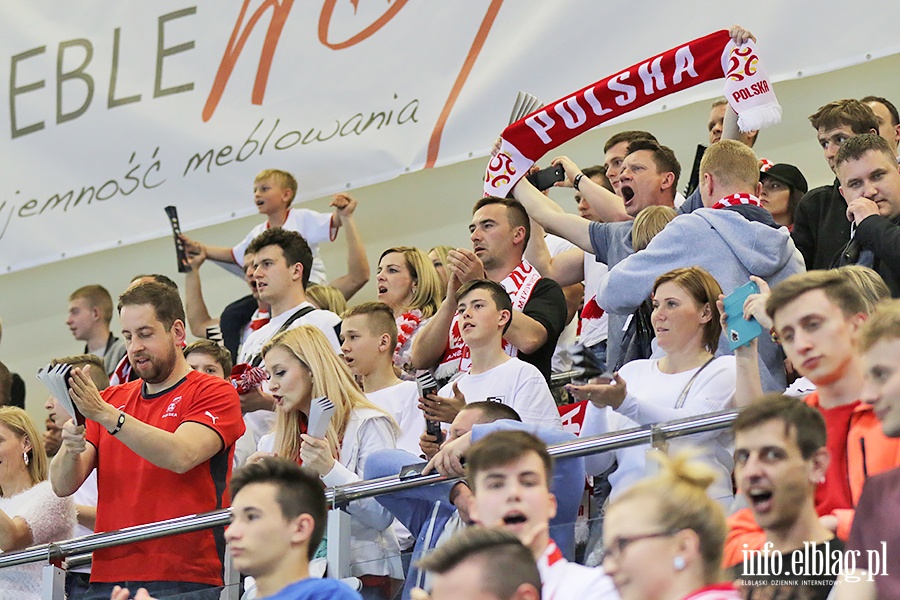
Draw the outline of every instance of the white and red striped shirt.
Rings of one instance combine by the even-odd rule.
[[[601,566],[593,568],[569,562],[565,559],[556,544],[551,540],[544,554],[538,559],[537,564],[542,582],[542,600],[579,600],[585,598],[589,598],[597,600],[619,600],[620,597],[611,578],[606,575]]]

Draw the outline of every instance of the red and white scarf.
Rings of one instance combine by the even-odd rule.
[[[486,171],[483,191],[486,196],[504,197],[536,161],[554,148],[603,123],[668,95],[708,81],[726,78],[724,95],[738,115],[738,127],[744,132],[761,129],[781,121],[781,109],[752,40],[740,46],[733,44],[728,31],[721,30],[667,51],[584,88],[534,112],[508,126],[502,133],[500,151],[490,160]]]
[[[399,352],[419,326],[422,319],[422,313],[418,308],[402,314],[395,318],[398,331],[397,340],[397,344],[395,350],[395,354]]]
[[[460,331],[458,315],[454,315],[449,334],[448,348],[441,363],[435,371],[435,377],[439,379],[447,379],[457,371],[468,372],[471,366],[470,352],[468,347],[463,340]],[[524,259],[500,284],[509,293],[512,303],[513,310],[521,312],[528,301],[535,286],[541,277],[537,270]],[[517,349],[503,339],[503,349],[506,354],[513,357],[517,355]]]
[[[711,206],[712,209],[719,209],[732,206],[751,205],[761,207],[761,202],[756,196],[746,193],[737,193],[724,197]]]

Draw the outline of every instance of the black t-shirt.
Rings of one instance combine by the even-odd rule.
[[[567,314],[566,300],[561,288],[558,283],[551,279],[541,278],[535,285],[530,296],[523,309],[524,314],[534,319],[547,330],[547,340],[536,352],[529,354],[519,353],[518,358],[535,366],[541,371],[545,379],[549,382],[551,374],[551,362],[559,336],[564,328]]]
[[[840,569],[844,545],[837,537],[826,542],[815,544],[810,543],[790,553],[778,553],[771,551],[767,554],[755,554],[746,563],[739,563],[728,570],[729,578],[734,580],[736,586],[745,600],[826,600],[831,591]]]

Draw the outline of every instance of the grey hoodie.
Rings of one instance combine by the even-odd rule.
[[[743,206],[736,209],[699,209],[689,214],[679,215],[660,232],[645,249],[623,260],[610,270],[606,283],[598,295],[598,304],[612,314],[629,315],[651,294],[654,281],[660,275],[677,268],[699,266],[709,271],[719,283],[726,296],[755,275],[774,285],[791,275],[805,271],[803,258],[795,246],[786,227],[776,228],[767,212],[760,208]],[[762,386],[765,391],[782,391],[786,388],[782,351],[765,333],[760,339],[759,349]],[[717,355],[728,354],[728,342],[722,335]]]

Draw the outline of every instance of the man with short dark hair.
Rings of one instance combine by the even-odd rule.
[[[791,235],[797,247],[802,252],[807,270],[831,268],[850,238],[851,228],[846,216],[846,204],[839,191],[839,182],[836,177],[833,184],[812,189],[803,197],[798,206]],[[866,133],[878,133],[878,122],[871,108],[857,100],[846,99],[832,102],[820,107],[809,119],[817,134],[817,139],[824,152],[824,156],[831,171],[835,169],[834,161],[840,147],[847,139]]]
[[[840,183],[840,192],[847,204],[847,217],[852,220],[856,232],[839,259],[840,264],[858,264],[872,268],[881,275],[894,297],[900,296],[900,167],[897,162],[895,151],[886,140],[876,134],[865,134],[851,138],[843,144],[835,159],[835,171]]]
[[[112,302],[109,292],[101,285],[88,285],[75,290],[70,296],[66,323],[75,339],[85,342],[84,353],[95,354],[103,359],[106,373],[111,375],[118,363],[126,353],[124,342],[110,332],[110,324],[112,317]]]
[[[583,250],[594,254],[596,260],[612,268],[634,252],[631,243],[632,218],[649,205],[673,206],[680,167],[671,150],[645,138],[637,138],[628,143],[628,152],[622,163],[620,174],[616,180],[621,198],[614,196],[619,205],[623,206],[629,220],[614,222],[604,217],[604,222],[591,222],[568,213],[551,200],[536,190],[526,178],[522,178],[513,189],[513,193],[526,209],[530,217],[543,226],[548,232],[566,239]],[[618,359],[626,316],[610,314],[608,326],[607,364],[614,365]],[[567,178],[579,190],[585,179],[569,159],[558,159],[566,169]]]
[[[624,259],[611,269],[605,287],[598,296],[598,305],[621,318],[631,314],[650,296],[657,277],[676,268],[699,266],[711,273],[727,295],[754,275],[773,283],[804,270],[802,259],[786,228],[779,227],[757,198],[759,174],[756,156],[748,146],[733,140],[723,140],[707,148],[700,166],[700,189],[704,208],[675,218],[643,250]],[[786,387],[783,360],[775,344],[765,338],[760,341],[760,362],[763,390],[782,391]],[[717,355],[728,354],[728,346],[723,333]]]
[[[153,281],[132,286],[119,297],[119,314],[130,362],[140,379],[99,392],[87,369],[72,368],[70,382],[72,399],[87,421],[82,427],[69,420],[63,428],[63,445],[50,464],[50,477],[55,493],[66,497],[77,490],[96,466],[99,488],[96,531],[108,531],[226,507],[229,501],[225,491],[230,476],[234,443],[244,430],[235,389],[226,381],[192,370],[180,351],[185,337],[184,311],[177,290]],[[193,598],[216,598],[223,579],[222,530],[218,528],[99,550],[93,556],[91,587],[85,596],[87,600],[107,599],[116,583],[139,584],[158,596],[191,592]]]
[[[359,599],[360,595],[336,579],[310,578],[309,562],[315,554],[324,536],[327,522],[327,506],[321,481],[316,474],[285,459],[269,456],[236,471],[231,484],[233,522],[226,528],[225,539],[231,550],[234,565],[242,574],[254,577],[258,600],[302,600],[331,599],[346,600]]]
[[[870,95],[859,100],[871,108],[876,117],[879,135],[887,141],[896,156],[898,149],[898,144],[900,144],[900,115],[895,105],[884,97]]]
[[[531,552],[512,534],[500,529],[480,527],[471,527],[457,533],[445,544],[419,561],[419,568],[433,573],[431,595],[424,595],[431,600],[457,600],[462,598],[485,600],[541,600],[541,577]],[[412,596],[413,600],[420,596],[422,590],[415,590]]]
[[[261,351],[266,342],[279,333],[305,324],[315,326],[323,332],[337,354],[341,351],[336,328],[340,325],[340,317],[330,311],[318,309],[308,300],[305,292],[314,258],[305,239],[296,231],[275,228],[266,230],[254,238],[246,252],[254,257],[254,269],[252,275],[256,283],[259,299],[270,306],[270,321],[250,334],[240,348],[238,363],[258,367],[263,367]],[[264,381],[239,395],[247,431],[238,443],[235,454],[235,466],[240,466],[256,449],[260,437],[273,429],[275,420],[274,401]]]
[[[832,553],[843,550],[843,543],[819,521],[814,502],[817,485],[825,476],[829,461],[824,420],[817,410],[793,398],[772,394],[744,408],[731,427],[735,436],[735,480],[766,537],[766,551],[750,553],[729,570],[730,575],[741,582],[743,595],[747,599],[761,597],[780,597],[784,593],[814,600],[826,600],[837,574],[831,567]],[[771,557],[781,555],[778,563]]]
[[[456,371],[467,371],[469,366],[468,349],[461,336],[455,294],[464,283],[476,279],[486,279],[499,283],[511,298],[514,315],[504,337],[504,352],[534,365],[548,382],[551,374],[551,361],[558,337],[565,326],[566,314],[565,298],[559,285],[551,279],[545,278],[523,258],[530,234],[529,217],[520,203],[510,199],[487,197],[476,202],[469,228],[473,250],[459,248],[449,252],[446,267],[449,271],[447,295],[438,310],[425,325],[420,328],[413,341],[412,358],[416,368],[436,368],[435,377],[447,381]]]

